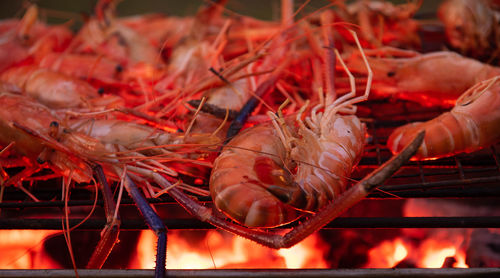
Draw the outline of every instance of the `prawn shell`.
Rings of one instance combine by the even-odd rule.
[[[307,205],[301,209],[312,212],[316,211],[338,196],[345,191],[348,184],[347,179],[359,161],[362,155],[366,138],[366,126],[356,116],[350,115],[336,115],[322,120],[321,130],[320,135],[309,132],[305,129],[298,130],[301,140],[296,144],[298,145],[292,152],[292,158],[298,162],[297,173],[295,179],[305,193],[307,200]]]
[[[31,66],[23,66],[10,69],[2,74],[1,79],[3,81],[12,83],[21,88],[25,91],[27,95],[52,108],[61,108],[84,107],[89,99],[98,98],[99,94],[91,85],[84,81],[56,72]]]
[[[101,80],[112,80],[116,77],[118,69],[122,66],[120,64],[105,57],[91,55],[71,54],[47,53],[40,62],[39,66],[43,68],[48,68],[62,72],[73,77],[85,79],[93,78]]]
[[[460,95],[475,84],[480,81],[489,79],[500,74],[500,68],[486,64],[450,51],[441,51],[425,54],[411,53],[412,57],[406,58],[379,58],[369,57],[368,60],[374,72],[374,78],[372,88],[372,95],[382,97],[390,97],[417,102],[427,107],[436,106],[452,108]],[[365,73],[364,66],[355,54],[346,62],[352,70]]]
[[[210,191],[216,207],[234,220],[248,227],[273,227],[294,221],[302,214],[292,207],[284,203],[266,189],[269,185],[265,181],[284,181],[282,177],[284,165],[280,158],[285,157],[285,149],[274,129],[269,126],[255,126],[244,131],[228,143],[221,154],[215,161],[210,180]],[[271,169],[263,165],[266,160],[269,165],[274,164],[275,168]]]
[[[46,139],[55,141],[49,135],[50,125],[55,122],[60,122],[60,120],[50,109],[31,99],[21,95],[15,95],[7,93],[0,93],[0,146],[5,146],[12,142],[16,142],[13,147],[17,154],[23,155],[34,162],[40,158],[51,162],[52,169],[67,176],[71,176],[76,182],[88,182],[92,176],[90,166],[84,162],[77,154],[82,154],[90,156],[99,157],[105,152],[104,148],[96,141],[81,134],[74,134],[70,132],[62,132],[57,141],[68,148],[63,151],[59,150]],[[24,131],[21,127],[29,128],[34,134]],[[39,156],[44,153],[43,157]]]
[[[479,83],[464,93],[460,98],[456,105],[450,112],[446,112],[437,117],[426,122],[420,122],[410,123],[396,129],[389,137],[387,145],[394,154],[399,153],[403,148],[419,131],[426,130],[424,141],[412,160],[425,160],[445,157],[460,153],[468,153],[492,145],[500,140],[500,134],[499,130],[500,124],[500,82],[496,81],[494,86],[483,91],[481,90],[483,86],[493,79],[490,79]]]
[[[14,122],[22,126],[29,126],[33,129],[40,130],[48,127],[43,124],[49,123],[56,118],[51,115],[50,111],[43,106],[37,105],[32,105],[32,102],[25,102],[23,97],[6,93],[2,93],[0,96],[0,101],[2,109],[0,109],[0,145],[6,145],[11,142],[15,142],[14,146],[13,146],[17,153],[30,157],[37,156],[44,148],[43,144],[37,140],[33,140],[33,137],[24,132],[19,132],[19,129],[13,126]],[[30,115],[38,115],[34,118],[30,117]]]

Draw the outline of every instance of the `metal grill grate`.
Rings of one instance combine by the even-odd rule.
[[[369,198],[378,199],[423,198],[486,198],[500,197],[500,144],[470,154],[463,154],[452,157],[435,160],[418,162],[409,162],[377,191],[370,194]],[[353,181],[359,180],[391,157],[391,153],[386,146],[386,141],[392,130],[396,127],[412,121],[425,120],[436,116],[444,111],[440,109],[422,107],[409,102],[400,101],[396,103],[385,100],[375,100],[361,104],[358,110],[360,117],[366,120],[369,134],[369,142],[366,146],[363,158],[351,176]],[[60,189],[61,181],[57,178],[42,182],[35,177],[27,185],[33,194],[42,201],[37,203],[29,199],[23,191],[12,187],[6,188],[3,201],[0,205],[2,212],[0,219],[0,229],[18,228],[29,229],[60,229],[60,222],[53,226],[49,225],[50,221],[40,221],[30,215],[33,210],[43,214],[43,210],[51,211],[60,209],[64,206],[64,202],[55,200],[60,199]],[[93,206],[94,202],[94,192],[91,187],[84,187],[73,188],[68,206],[73,207]],[[149,199],[150,203],[159,205],[176,206],[175,201],[166,195],[153,199]],[[175,224],[175,217],[171,220],[165,220],[172,229],[182,229],[182,225]],[[187,226],[191,228],[198,227],[206,228],[211,226],[206,224],[192,224],[198,221],[192,218],[192,223]],[[146,227],[142,224],[136,227],[126,225],[128,219],[123,219],[125,227],[141,229]],[[133,205],[132,200],[125,197],[122,201],[122,205]],[[211,203],[210,197],[198,197],[201,202]],[[96,205],[102,206],[102,200],[97,200]],[[383,224],[372,224],[376,227],[383,227]],[[24,212],[28,212],[27,217],[23,217]],[[493,222],[489,222],[494,227],[498,227]],[[186,216],[184,214],[181,220],[185,221]],[[100,218],[96,223],[105,220]],[[334,228],[339,224],[332,224]],[[346,226],[353,227],[353,223]],[[89,224],[88,228],[95,226]],[[48,223],[43,225],[39,223]]]
[[[376,201],[403,200],[407,198],[447,198],[473,200],[495,199],[500,197],[500,165],[499,152],[499,144],[474,153],[436,160],[419,162],[409,162],[377,191],[371,194],[369,198]],[[33,202],[21,190],[11,187],[5,189],[3,201],[0,205],[0,229],[39,229],[60,230],[64,204],[60,199],[60,187],[62,183],[58,178],[45,181],[33,180],[26,185],[41,202]],[[359,108],[359,115],[366,120],[370,136],[364,156],[352,176],[352,180],[358,180],[390,158],[391,154],[385,145],[390,132],[396,127],[411,121],[428,119],[439,115],[443,110],[422,107],[406,102],[395,103],[375,100],[362,104]],[[354,228],[500,228],[500,216],[489,216],[473,217],[467,216],[441,217],[397,217],[381,215],[374,217],[340,217],[329,224],[323,229]],[[334,277],[363,277],[367,275],[374,277],[382,276],[415,277],[431,273],[436,277],[445,277],[451,273],[458,277],[472,277],[478,273],[489,275],[498,275],[500,270],[476,268],[475,270],[458,270],[442,269],[429,271],[425,269],[406,270],[358,270],[350,270],[334,269],[305,272],[289,270],[278,270],[272,273],[257,270],[208,270],[194,273],[201,276],[234,277],[240,275],[251,277],[259,277],[263,274],[278,277],[317,277],[325,274]],[[167,228],[184,230],[213,229],[214,227],[191,217],[168,196],[148,200],[149,202],[173,212],[163,218]],[[67,205],[73,209],[90,208],[94,203],[94,191],[89,186],[79,186],[71,191],[71,200]],[[132,200],[126,197],[122,202],[122,210],[131,207],[127,212],[128,217],[122,217],[121,230],[139,230],[148,228],[134,208]],[[106,223],[102,210],[103,201],[99,199],[96,203],[99,211],[78,228],[82,230],[101,230]],[[87,274],[108,277],[128,277],[130,273],[119,273],[114,270],[104,270],[95,274]],[[34,270],[29,272],[30,276],[70,275],[70,272],[47,273]],[[76,214],[70,221],[70,227],[84,220]],[[0,271],[0,276],[19,277],[10,272]],[[210,197],[199,197],[200,201],[211,204]],[[177,271],[177,275],[181,276],[194,274],[189,272]],[[133,275],[150,275],[147,271],[139,271]]]

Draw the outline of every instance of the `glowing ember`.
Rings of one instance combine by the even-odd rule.
[[[372,268],[390,268],[395,266],[401,261],[408,255],[408,251],[401,238],[397,238],[392,241],[384,241],[378,246],[374,248],[369,251],[369,262],[365,267]]]
[[[318,246],[325,246],[316,235],[311,236],[297,245],[289,249],[275,250],[267,248],[240,237],[235,237],[228,233],[219,231],[208,231],[205,236],[200,237],[198,232],[179,232],[175,231],[168,234],[167,261],[167,269],[203,269],[226,268],[326,268],[327,264],[323,258],[327,250]],[[137,268],[150,269],[154,267],[154,252],[156,238],[151,231],[142,231],[139,241],[137,252],[138,261],[133,263],[130,267]]]
[[[327,265],[323,258],[323,254],[328,250],[318,248],[319,245],[321,245],[320,239],[316,236],[310,236],[300,243],[288,249],[280,249],[277,253],[284,257],[286,264],[286,268],[326,268]]]
[[[464,250],[458,250],[455,256],[456,261],[457,260],[453,265],[453,267],[458,268],[469,268],[469,267],[465,262],[466,257],[465,252]]]
[[[438,268],[442,266],[445,261],[446,258],[454,256],[456,252],[455,248],[452,247],[448,247],[448,248],[429,250],[426,251],[428,252],[422,261],[420,262],[422,267],[427,268]]]
[[[419,246],[413,246],[412,259],[416,267],[429,268],[452,267],[469,268],[465,261],[465,251],[467,239],[470,235],[469,229],[404,229],[405,235],[410,238],[419,239]],[[452,201],[411,199],[406,202],[404,213],[405,217],[440,217],[465,215],[476,216],[479,210],[471,210],[462,204]],[[454,259],[450,262],[444,262],[449,257]]]
[[[0,269],[41,269],[60,268],[57,263],[50,259],[43,250],[43,241],[50,235],[57,233],[57,231],[47,230],[0,230],[0,236],[1,240],[0,245]]]
[[[421,255],[422,260],[417,263],[417,267],[428,268],[437,268],[442,267],[447,257],[453,257],[458,261],[451,266],[455,267],[468,267],[465,263],[465,257],[464,252],[459,252],[457,251],[459,247],[455,246],[450,242],[445,242],[433,238],[429,238],[422,244],[420,249]]]

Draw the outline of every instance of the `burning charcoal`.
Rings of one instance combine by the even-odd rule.
[[[351,267],[361,267],[367,262],[367,253],[371,247],[363,238],[360,234],[350,230],[323,230],[319,232],[323,239],[328,241],[332,247],[326,255],[325,253],[325,258],[329,263],[329,267],[337,268],[344,267],[350,268]]]
[[[491,230],[485,229],[479,229],[472,232],[470,240],[469,245],[466,251],[466,260],[467,264],[471,267],[500,267],[500,233]]]
[[[398,229],[381,229],[376,232],[359,229],[335,230],[322,230],[320,234],[323,240],[330,243],[332,247],[326,255],[325,253],[325,259],[330,263],[329,267],[336,268],[353,268],[366,267],[367,264],[374,264],[374,267],[383,267],[370,261],[369,252],[383,241],[392,239],[398,236],[400,232]]]
[[[137,231],[120,231],[120,242],[115,246],[103,267],[106,268],[123,268],[128,266],[134,256],[139,232]],[[75,260],[77,268],[84,268],[88,261],[100,237],[100,231],[72,231],[71,233],[72,247],[75,254]],[[47,253],[64,268],[73,268],[71,261],[66,244],[63,234],[49,238],[45,241],[43,246]]]
[[[444,262],[442,266],[442,268],[452,268],[453,266],[457,261],[458,260],[454,257],[450,256],[451,257],[446,257]]]
[[[411,259],[407,259],[403,260],[396,265],[395,268],[413,268],[417,267],[416,263]]]

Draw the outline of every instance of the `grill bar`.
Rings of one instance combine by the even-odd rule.
[[[348,228],[500,228],[500,216],[485,216],[481,217],[343,217],[334,220],[324,227],[325,229]],[[13,219],[0,219],[0,229],[27,229],[60,230],[62,218],[34,219]],[[196,219],[166,219],[164,222],[167,228],[174,230],[207,229],[215,229],[215,227],[205,222],[200,221]],[[148,229],[143,219],[122,219],[120,230],[137,230]],[[79,226],[79,229],[90,230],[101,230],[106,224],[106,219],[89,219]],[[82,222],[83,218],[74,218],[69,220],[70,227]],[[282,228],[289,228],[292,226],[285,226]]]
[[[451,268],[429,269],[416,268],[412,269],[254,269],[218,269],[196,270],[167,270],[168,277],[191,277],[210,278],[215,277],[232,278],[251,277],[258,278],[263,277],[276,278],[289,277],[287,278],[300,277],[312,278],[317,277],[350,278],[360,277],[381,278],[393,277],[404,278],[433,277],[437,278],[444,277],[464,278],[483,277],[499,277],[500,273],[500,268]],[[133,277],[137,278],[146,277],[153,277],[154,270],[141,270],[133,269],[129,270],[113,269],[92,270],[84,269],[78,270],[79,277],[86,278],[96,277],[97,278],[118,278]],[[36,278],[41,277],[67,278],[75,276],[74,270],[52,270],[0,270],[0,277],[7,278],[18,278],[31,277]]]
[[[500,183],[500,176],[486,176],[482,177],[461,179],[454,179],[420,183],[390,184],[382,186],[380,190],[369,195],[369,198],[394,198],[394,196],[409,198],[420,198],[447,197],[451,198],[480,197],[500,197],[500,186],[497,185]],[[10,191],[4,194],[7,199],[0,204],[0,209],[5,208],[33,208],[64,207],[64,201],[43,201],[39,202],[25,201],[26,197],[25,193]],[[171,204],[176,202],[168,196],[164,196],[160,198],[149,198],[148,201],[153,204]],[[93,206],[94,200],[86,200],[73,200],[68,202],[68,206]],[[129,198],[124,198],[120,203],[124,205],[130,205],[134,202]],[[199,197],[198,199],[203,202],[211,202],[210,197]],[[103,201],[98,199],[96,205],[103,206]],[[41,192],[40,195],[44,195],[48,192]],[[410,178],[405,175],[400,178]],[[493,184],[490,186],[485,186],[485,184]],[[382,192],[388,192],[393,194],[386,194]],[[37,197],[37,191],[33,194]],[[78,193],[72,195],[78,197]],[[80,192],[82,195],[86,193]]]
[[[402,185],[388,185],[381,187],[385,191],[396,191],[420,189],[425,189],[445,187],[454,186],[466,186],[474,184],[495,183],[500,182],[500,176],[494,176],[492,177],[484,177],[467,179],[447,180],[432,182],[413,183],[409,183]]]
[[[476,188],[474,187],[461,189],[433,188],[424,191],[416,189],[397,192],[383,188],[379,191],[373,193],[367,198],[374,199],[387,199],[410,198],[473,198],[496,197],[500,197],[500,187],[493,187],[482,187]],[[23,202],[6,202],[0,203],[0,209],[14,209],[37,208],[64,208],[64,201],[43,201],[41,202],[25,201]],[[83,206],[92,206],[95,202],[91,200],[77,200],[68,202],[68,207]],[[165,198],[163,199],[151,199],[149,200],[151,204],[165,205],[176,203],[170,198]],[[120,205],[134,205],[133,200],[126,198],[128,199],[123,199]],[[101,208],[104,204],[102,200],[98,200],[95,204]],[[200,200],[204,202],[208,202],[211,200],[204,198]],[[385,192],[391,192],[389,194]]]

